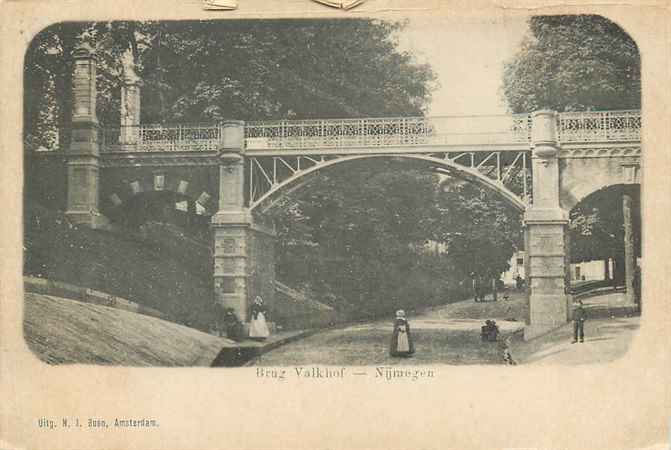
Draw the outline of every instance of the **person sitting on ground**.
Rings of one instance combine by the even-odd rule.
[[[242,340],[244,336],[243,324],[239,319],[232,308],[226,308],[224,316],[224,325],[227,337],[233,340],[238,341]]]
[[[490,320],[486,320],[485,323],[485,325],[481,326],[481,339],[482,341],[486,341],[488,339],[488,335],[491,321]]]
[[[481,333],[482,331],[481,337],[483,341],[487,341],[492,342],[496,341],[499,333],[499,329],[494,320],[485,320],[485,326],[481,327]]]

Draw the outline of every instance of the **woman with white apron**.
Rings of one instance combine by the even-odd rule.
[[[251,320],[249,332],[249,337],[253,339],[258,339],[262,340],[267,338],[270,333],[266,319],[266,310],[261,297],[257,296],[251,307]]]
[[[391,341],[390,352],[390,356],[399,356],[406,357],[411,356],[414,352],[414,346],[410,332],[409,324],[405,317],[405,312],[399,309],[396,313],[396,318],[394,322],[394,328]]]

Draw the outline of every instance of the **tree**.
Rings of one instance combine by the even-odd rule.
[[[604,17],[591,15],[575,15],[571,16],[534,16],[529,21],[529,31],[525,37],[518,52],[504,67],[503,94],[510,110],[515,113],[528,112],[546,108],[558,111],[571,111],[629,109],[640,109],[640,55],[636,44],[622,28]]]
[[[441,239],[448,243],[450,255],[459,261],[462,274],[466,276],[472,273],[493,278],[497,278],[503,272],[509,269],[509,262],[514,252],[522,247],[522,237],[521,216],[492,193],[472,183],[468,183],[451,177],[442,183],[442,192],[437,198],[442,218],[441,228],[442,234]]]

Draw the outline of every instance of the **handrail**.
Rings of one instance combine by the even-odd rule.
[[[313,149],[324,148],[448,146],[509,145],[531,145],[532,114],[512,114],[508,115],[468,116],[352,118],[336,119],[282,120],[249,122],[245,124],[245,144],[248,149]],[[223,134],[222,123],[210,124],[144,124],[136,126],[112,127],[101,127],[99,143],[102,152],[117,152],[216,151],[220,145]],[[639,110],[617,110],[615,111],[567,112],[557,114],[557,137],[561,144],[612,142],[640,142],[641,114]]]

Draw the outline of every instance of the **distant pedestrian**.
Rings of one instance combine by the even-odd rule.
[[[405,312],[399,309],[396,313],[390,348],[390,355],[394,357],[410,357],[415,351],[409,324],[405,316]]]
[[[522,289],[523,285],[523,280],[522,278],[518,273],[515,280],[516,284],[516,288],[518,291]]]
[[[251,308],[251,320],[249,332],[249,337],[253,339],[265,340],[270,334],[270,333],[266,319],[266,309],[261,297],[257,296]]]
[[[484,283],[482,277],[478,276],[478,277],[474,279],[474,298],[475,302],[484,302],[485,300],[485,288]]]
[[[576,343],[579,339],[582,344],[584,341],[584,323],[586,319],[586,314],[581,300],[578,300],[574,307],[573,313],[574,327],[574,337],[572,343]]]

